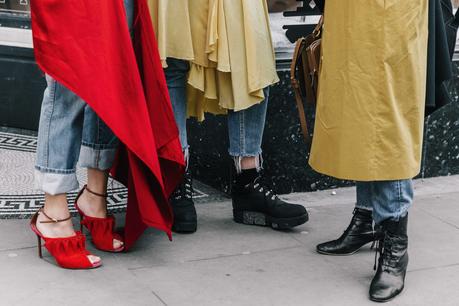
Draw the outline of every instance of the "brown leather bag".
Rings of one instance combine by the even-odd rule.
[[[310,141],[310,138],[306,116],[304,108],[304,103],[307,102],[311,104],[315,107],[317,97],[319,74],[321,55],[321,35],[323,24],[323,15],[314,31],[310,35],[301,38],[297,41],[291,65],[291,81],[299,114],[300,122],[303,135],[306,142]]]

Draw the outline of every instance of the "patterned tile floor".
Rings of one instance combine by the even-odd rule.
[[[0,132],[0,219],[27,218],[43,205],[44,197],[43,193],[34,189],[33,175],[34,167],[35,153],[37,141],[36,136],[21,133],[6,131],[2,129]],[[114,180],[110,179],[109,184],[109,194],[108,205],[109,211],[114,212],[122,211],[126,208],[127,194],[127,189],[122,185]],[[216,191],[196,181],[195,192],[195,197],[197,202],[206,202],[223,196]],[[77,173],[81,186],[86,182],[85,170],[78,168]],[[72,203],[77,194],[77,190],[68,195],[69,203]],[[71,204],[71,211],[75,212],[73,205]]]

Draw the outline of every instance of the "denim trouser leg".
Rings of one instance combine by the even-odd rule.
[[[370,210],[371,211],[373,210],[372,193],[372,182],[356,182],[356,192],[357,198],[356,207],[360,209]]]
[[[373,212],[373,218],[376,224],[378,224],[387,219],[397,220],[401,217],[405,216],[412,204],[414,196],[413,183],[411,179],[406,180],[385,181],[363,182],[357,182],[357,207],[369,209],[372,208]],[[369,205],[366,203],[372,203]]]
[[[134,21],[134,8],[135,3],[133,2],[136,0],[124,0],[124,4],[127,21],[129,28],[130,32],[132,33]]]
[[[35,176],[37,188],[54,195],[68,192],[78,188],[78,183],[76,175],[76,165],[79,159],[82,166],[97,169],[104,171],[111,167],[116,151],[118,141],[111,131],[97,116],[82,99],[47,75],[48,86],[45,91],[39,125],[36,168]]]
[[[262,152],[261,147],[266,115],[269,92],[269,88],[265,88],[265,93],[266,99],[261,103],[239,112],[229,111],[228,116],[228,125],[230,145],[229,150],[229,154],[234,157],[260,156]],[[166,79],[170,95],[176,121],[180,134],[180,139],[183,151],[187,154],[189,147],[187,139],[186,121],[187,115],[186,95],[187,77],[189,69],[189,65],[187,61],[169,58],[167,60],[168,67],[165,70]]]
[[[187,114],[187,103],[186,105],[187,97],[186,93],[187,81],[187,77],[189,69],[189,64],[187,61],[170,58],[167,58],[167,63],[168,67],[165,70],[165,74],[170,96],[175,118],[179,131],[180,140],[183,152],[187,152],[189,147],[187,139],[187,130],[186,126]]]
[[[91,168],[105,171],[110,169],[113,163],[119,143],[118,139],[108,127],[97,115],[90,107],[89,105],[85,105],[82,141],[82,145],[80,153],[79,162],[80,166],[84,168]]]
[[[235,112],[230,110],[228,114],[229,152],[230,155],[235,158],[237,171],[241,171],[238,166],[242,157],[261,157],[262,150],[261,148],[266,118],[267,108],[269,97],[269,88],[265,88],[264,93],[266,97],[264,101],[245,110]],[[258,168],[261,168],[261,163],[259,158]]]
[[[68,192],[78,188],[78,183],[76,175],[76,165],[79,159],[82,166],[103,170],[109,169],[113,161],[118,141],[111,131],[97,116],[82,99],[50,77],[46,76],[48,86],[44,94],[39,126],[35,180],[36,187],[47,193],[54,195]],[[134,0],[124,0],[126,12],[126,19],[131,29],[134,17]]]
[[[82,133],[85,104],[79,97],[47,75],[46,78],[48,85],[44,93],[39,124],[35,178],[36,187],[50,194],[58,194],[67,192],[78,188],[78,181],[75,173],[75,169],[80,150]]]

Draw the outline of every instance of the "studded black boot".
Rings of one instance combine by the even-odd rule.
[[[275,229],[290,229],[296,226],[303,224],[308,221],[308,214],[304,206],[288,203],[278,198],[264,178],[262,174],[253,169],[251,170],[243,170],[242,173],[237,175],[236,181],[232,189],[233,214],[235,222],[250,225],[269,226]]]
[[[380,238],[380,233],[374,231],[372,213],[370,210],[355,208],[353,213],[353,217],[349,225],[342,235],[338,239],[320,244],[316,247],[318,253],[326,255],[342,256],[354,254],[367,244],[375,241]]]
[[[170,200],[172,207],[174,215],[174,223],[172,229],[174,232],[181,233],[194,233],[197,229],[197,217],[196,210],[194,205],[193,196],[193,192],[192,179],[191,174],[187,171],[181,184],[175,191],[172,195]]]
[[[369,294],[372,301],[379,302],[386,302],[392,299],[396,296],[401,293],[404,288],[405,278],[408,262],[408,251],[407,253],[408,244],[407,227],[408,215],[398,221],[388,220],[384,221],[381,225],[384,232],[384,237],[378,243],[379,260],[376,274],[373,279],[370,288]]]

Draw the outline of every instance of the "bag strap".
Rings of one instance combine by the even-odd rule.
[[[294,88],[295,98],[298,110],[300,122],[300,124],[304,140],[307,142],[311,139],[310,138],[307,124],[305,110],[304,111],[303,101],[299,88]]]
[[[299,60],[303,50],[304,50],[305,46],[305,39],[303,38],[299,38],[296,43],[290,68],[292,86],[295,88],[299,88],[299,82],[296,78],[296,71]]]
[[[302,133],[305,140],[307,143],[309,140],[309,134],[303,102],[302,96],[301,94],[299,82],[296,78],[296,72],[298,63],[301,56],[305,48],[305,38],[300,38],[296,44],[294,53],[291,65],[291,82],[295,96],[295,100],[297,105]]]
[[[324,15],[321,15],[321,17],[318,23],[313,31],[313,34],[317,37],[319,37],[321,35],[322,29],[324,25]]]
[[[300,57],[302,57],[306,47],[305,45],[306,43],[305,38],[300,38],[297,42],[295,48],[291,65],[291,82],[295,96],[295,100],[297,105],[302,133],[305,141],[308,142],[310,139],[308,127],[303,102],[303,100],[300,88],[299,82],[296,77],[296,72]],[[324,23],[324,16],[322,15],[320,19],[313,32],[313,35],[318,38],[321,34]]]

